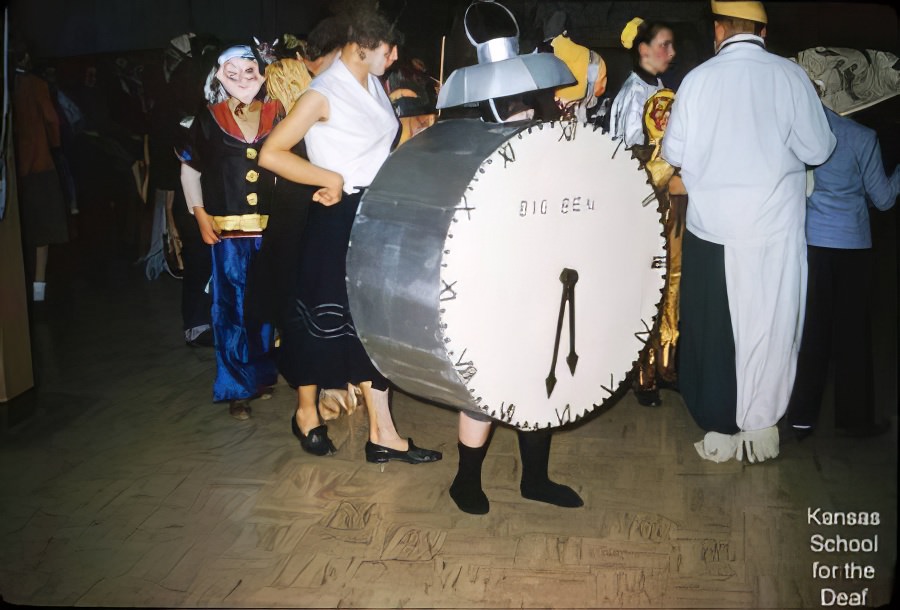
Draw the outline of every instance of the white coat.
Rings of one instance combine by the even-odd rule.
[[[828,159],[836,143],[814,88],[802,68],[765,50],[762,38],[743,33],[725,40],[718,54],[689,73],[679,88],[662,146],[662,158],[679,168],[690,199],[686,222],[688,230],[704,240],[724,245],[726,282],[736,353],[737,390],[736,423],[741,430],[758,430],[775,425],[786,410],[793,383],[802,328],[806,286],[805,219],[806,165],[818,165]]]

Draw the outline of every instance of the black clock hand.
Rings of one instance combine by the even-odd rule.
[[[565,305],[568,297],[568,287],[564,281],[565,269],[559,279],[563,282],[562,293],[554,345],[552,359],[549,374],[545,381],[548,399],[550,397],[557,381],[555,374],[560,342]]]
[[[574,374],[578,359],[578,355],[575,351],[575,285],[579,278],[577,271],[566,269],[563,273],[568,272],[567,281],[568,290],[569,312],[570,350],[566,360],[572,375]]]
[[[559,314],[550,371],[545,381],[546,385],[548,398],[550,397],[557,381],[555,374],[566,302],[570,302],[570,353],[567,359],[570,370],[573,374],[578,357],[574,350],[574,285],[578,278],[577,272],[568,268],[564,268],[560,276],[563,286]]]

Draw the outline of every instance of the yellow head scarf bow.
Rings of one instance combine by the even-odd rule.
[[[627,49],[631,49],[639,27],[644,21],[641,17],[635,17],[627,23],[621,34],[621,44]]]

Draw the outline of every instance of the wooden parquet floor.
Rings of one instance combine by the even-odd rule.
[[[283,382],[269,401],[255,401],[252,420],[238,423],[209,399],[214,360],[211,350],[188,349],[181,341],[178,305],[181,285],[166,276],[149,283],[131,269],[97,278],[76,277],[49,287],[48,302],[34,312],[34,340],[39,388],[0,408],[6,420],[0,455],[0,596],[14,604],[160,607],[467,608],[560,607],[585,608],[811,608],[822,605],[822,590],[867,592],[867,606],[888,604],[894,581],[897,532],[897,407],[885,407],[893,422],[892,433],[868,441],[837,438],[826,424],[811,439],[784,443],[780,458],[760,465],[704,462],[691,447],[702,435],[675,392],[665,392],[662,408],[641,408],[630,394],[608,411],[576,429],[553,436],[551,476],[576,488],[585,500],[584,508],[562,509],[523,499],[518,492],[520,469],[515,433],[498,428],[485,463],[484,482],[492,507],[485,517],[459,513],[446,492],[456,469],[455,413],[397,394],[394,410],[398,428],[422,446],[444,450],[444,461],[423,465],[389,464],[384,470],[364,462],[365,416],[362,411],[329,424],[339,453],[321,459],[303,453],[288,428],[295,396]],[[809,523],[809,509],[879,512],[879,526],[839,527]],[[809,540],[816,535],[880,539],[877,552],[813,552]],[[815,562],[842,567],[850,562],[874,567],[874,578],[813,578]],[[25,410],[30,415],[16,422],[11,414]]]

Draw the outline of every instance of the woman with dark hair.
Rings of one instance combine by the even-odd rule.
[[[621,41],[624,47],[631,50],[634,68],[615,98],[610,112],[610,130],[614,139],[621,141],[628,148],[649,144],[648,135],[645,131],[648,100],[665,88],[659,75],[667,70],[675,55],[673,33],[670,27],[661,23],[652,23],[637,17],[627,23],[621,34]],[[634,394],[639,403],[644,406],[661,406],[661,399],[656,380],[658,368],[665,370],[669,378],[674,376],[674,359],[668,358],[668,350],[663,357],[660,346],[660,326],[664,320],[671,320],[673,314],[666,315],[674,306],[677,313],[677,301],[667,294],[667,298],[673,305],[662,309],[664,314],[653,328],[646,350],[641,354],[634,381]],[[675,226],[676,215],[666,215],[672,222],[666,221],[669,256],[667,260],[667,290],[677,290],[677,273],[672,264],[680,260],[671,233]],[[665,130],[666,117],[664,113],[657,117],[658,139]]]
[[[389,154],[399,126],[386,93],[377,77],[383,74],[392,51],[393,28],[380,14],[361,11],[348,20],[347,41],[333,65],[315,78],[288,115],[270,135],[260,154],[260,164],[288,181],[315,186],[304,235],[295,297],[281,330],[279,369],[290,385],[298,389],[298,408],[291,420],[292,430],[304,450],[315,455],[328,455],[335,451],[317,408],[317,389],[346,389],[348,383],[361,387],[369,415],[369,439],[365,451],[368,462],[382,463],[393,460],[415,463],[439,461],[441,453],[416,447],[411,440],[399,437],[390,414],[388,381],[374,367],[357,336],[349,307],[345,278],[350,232],[363,189],[368,186]],[[301,139],[306,143],[308,161],[291,151]]]
[[[610,131],[615,139],[622,139],[626,147],[645,143],[643,124],[644,106],[648,99],[664,86],[659,76],[667,70],[675,55],[673,31],[665,24],[645,21],[640,18],[634,18],[624,28],[621,37],[621,41],[624,47],[631,50],[634,62],[634,69],[625,82],[614,100],[611,111]]]

